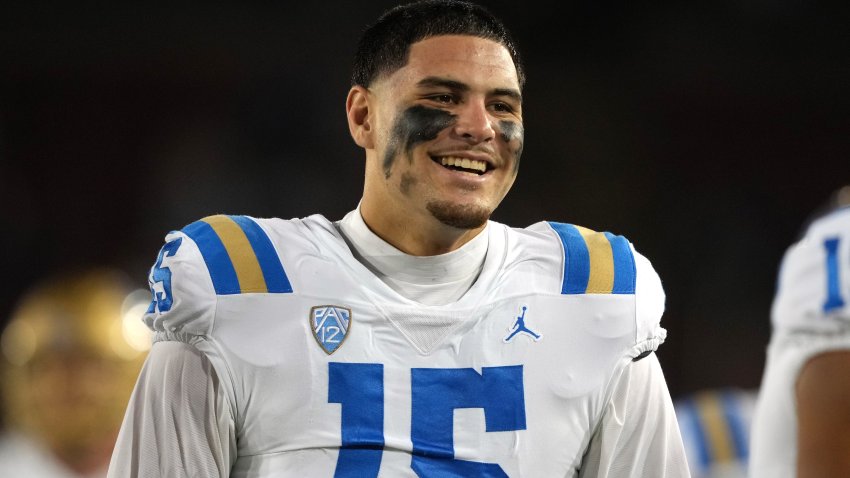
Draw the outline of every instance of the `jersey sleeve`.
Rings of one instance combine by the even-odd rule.
[[[185,342],[189,336],[209,334],[215,313],[216,297],[209,270],[197,243],[184,231],[173,231],[166,236],[164,245],[150,271],[148,280],[152,295],[152,301],[143,319],[147,326],[155,332],[155,340],[180,339]]]
[[[245,216],[217,215],[204,218],[166,236],[166,242],[150,272],[149,281],[153,298],[144,319],[147,325],[155,331],[155,340],[187,340],[194,336],[206,336],[211,333],[219,297],[253,293],[291,293],[293,290],[277,252],[268,234],[258,220]]]
[[[674,409],[660,365],[656,356],[651,356],[638,362],[626,364],[615,384],[612,397],[607,405],[600,423],[595,431],[581,466],[579,477],[679,478],[691,476]]]
[[[545,227],[538,223],[529,229],[538,231],[544,227],[551,229],[560,240],[563,255],[561,295],[609,295],[612,301],[634,300],[634,341],[629,353],[633,359],[641,359],[656,349],[666,339],[666,330],[659,325],[665,306],[665,296],[661,281],[648,259],[636,251],[633,245],[625,237],[607,232],[598,232],[579,226],[564,223],[548,222]]]
[[[803,238],[787,250],[780,268],[776,293],[772,308],[772,323],[775,330],[783,332],[797,331],[834,333],[845,329],[850,321],[850,239],[850,207],[846,207],[815,221],[809,228]]]
[[[110,466],[110,476],[228,476],[231,465],[236,458],[235,421],[239,399],[228,365],[217,344],[214,328],[219,297],[245,293],[291,290],[281,266],[273,267],[271,243],[256,221],[248,217],[219,215],[204,218],[168,235],[148,276],[153,299],[143,319],[154,332],[154,344],[132,395]]]
[[[208,358],[194,347],[185,343],[169,341],[154,344],[143,368],[127,408],[109,466],[108,477],[144,477],[148,478],[196,476],[213,477],[228,477],[236,455],[236,445],[234,416],[226,395]]]
[[[636,343],[632,353],[634,358],[644,356],[655,350],[666,340],[667,331],[659,324],[665,308],[666,296],[659,276],[648,259],[634,250],[633,245],[631,248],[635,262],[636,270],[635,302],[636,322]]]

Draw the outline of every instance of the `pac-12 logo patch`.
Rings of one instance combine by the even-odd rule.
[[[310,313],[310,323],[313,334],[319,344],[329,356],[339,348],[346,337],[351,323],[351,312],[348,308],[332,305],[324,305],[312,307]]]

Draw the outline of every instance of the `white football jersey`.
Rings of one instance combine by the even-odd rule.
[[[333,222],[318,215],[296,220],[267,219],[220,215],[206,218],[169,235],[149,278],[155,298],[144,320],[155,332],[155,341],[177,341],[193,345],[213,366],[233,417],[236,448],[231,477],[572,477],[596,467],[600,456],[629,445],[639,454],[659,448],[670,463],[623,463],[610,476],[688,476],[680,437],[664,425],[664,409],[674,416],[665,385],[625,409],[650,431],[589,444],[609,426],[602,421],[620,378],[632,363],[648,355],[665,340],[666,331],[658,324],[665,305],[662,285],[651,265],[622,237],[561,223],[540,223],[518,230],[491,221],[487,230],[489,245],[481,273],[470,289],[455,303],[429,307],[402,297],[355,259]],[[643,391],[640,381],[627,386]]]
[[[850,349],[850,229],[850,208],[842,208],[814,222],[801,240],[789,248],[782,261],[772,312],[772,335],[753,425],[750,465],[750,473],[753,478],[765,477],[779,478],[796,476],[797,450],[797,430],[795,386],[799,372],[809,359],[824,352]]]

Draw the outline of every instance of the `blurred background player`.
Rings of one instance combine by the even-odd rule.
[[[703,390],[675,399],[674,405],[687,456],[688,464],[693,478],[746,478],[751,422],[757,394],[755,390],[742,389],[730,387]]]
[[[0,339],[3,403],[5,429],[0,440],[0,477],[104,477],[126,403],[150,342],[150,335],[140,320],[150,299],[149,291],[133,290],[123,273],[112,270],[92,270],[58,276],[40,284],[22,298]]]
[[[802,238],[788,249],[783,259],[772,309],[772,335],[753,425],[750,474],[754,478],[813,477],[822,478],[850,476],[850,187],[846,186],[833,194],[828,204],[814,213],[804,230]]]

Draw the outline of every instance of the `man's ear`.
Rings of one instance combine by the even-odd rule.
[[[350,90],[347,97],[346,106],[346,111],[350,133],[356,144],[365,149],[374,149],[374,129],[372,123],[372,115],[374,112],[370,109],[369,98],[369,92],[365,87],[358,85],[354,85]]]

